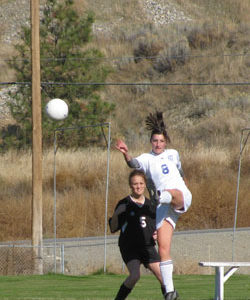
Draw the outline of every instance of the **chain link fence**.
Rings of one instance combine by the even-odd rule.
[[[124,271],[124,267],[117,244],[117,235],[105,238],[101,237],[94,237],[74,239],[60,239],[56,242],[52,240],[45,241],[42,247],[42,251],[43,273],[59,273],[71,275],[84,275],[99,271],[103,271],[105,265],[108,263],[108,269],[118,272]],[[33,248],[31,244],[26,242],[20,242],[17,244],[0,244],[0,275],[22,275],[33,274]]]
[[[43,263],[43,273],[60,273],[68,275],[86,275],[98,272],[103,271],[106,264],[108,272],[121,273],[126,272],[119,250],[118,243],[118,235],[102,237],[93,237],[74,239],[60,239],[56,241],[50,240],[45,241],[43,247],[43,255],[42,259]],[[174,262],[175,274],[211,274],[215,270],[208,268],[202,268],[197,265],[199,261],[232,261],[232,229],[216,230],[204,230],[184,231],[176,232],[173,238],[172,249],[172,255]],[[32,246],[24,243],[0,245],[0,275],[19,275],[32,274]],[[250,228],[242,228],[237,230],[235,238],[235,261],[250,261],[250,255],[249,250],[250,246],[250,242],[249,238]],[[246,274],[250,274],[250,268],[241,268],[237,273]],[[145,274],[149,272],[143,266],[141,272]]]

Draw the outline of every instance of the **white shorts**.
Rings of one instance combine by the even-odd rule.
[[[159,229],[162,225],[164,220],[167,220],[175,229],[177,221],[180,215],[186,212],[189,208],[191,204],[192,200],[192,195],[190,191],[186,188],[187,189],[182,189],[183,196],[184,200],[184,208],[180,210],[172,208],[174,207],[170,204],[160,204],[157,206],[156,215],[156,228]]]

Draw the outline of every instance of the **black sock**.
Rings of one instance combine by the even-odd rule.
[[[162,284],[161,289],[163,296],[167,293],[166,292],[165,285],[164,287]]]
[[[126,298],[131,291],[132,289],[127,288],[123,283],[120,287],[120,288],[115,298],[115,300],[122,300],[126,299]]]

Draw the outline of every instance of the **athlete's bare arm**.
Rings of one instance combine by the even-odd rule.
[[[130,168],[139,168],[140,165],[139,164],[137,160],[131,156],[128,152],[128,148],[126,144],[121,140],[119,140],[121,139],[117,140],[116,145],[115,144],[116,149],[122,153],[126,162]]]

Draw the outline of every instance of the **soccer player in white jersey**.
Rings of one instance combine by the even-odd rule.
[[[160,267],[163,281],[166,291],[165,300],[174,300],[178,299],[178,294],[174,287],[172,275],[173,273],[173,263],[170,255],[171,243],[174,230],[178,219],[181,214],[187,211],[191,204],[192,196],[183,179],[184,175],[182,170],[178,152],[173,149],[166,149],[167,143],[170,142],[162,116],[162,112],[158,112],[151,114],[146,118],[147,129],[151,131],[150,141],[153,149],[150,153],[144,153],[134,159],[129,153],[127,145],[121,140],[117,141],[116,147],[123,155],[129,167],[143,170],[147,177],[150,196],[158,201],[156,216],[157,235],[158,247],[161,260]]]

